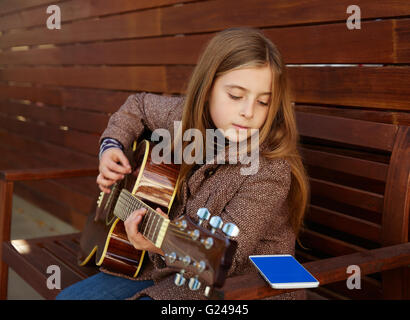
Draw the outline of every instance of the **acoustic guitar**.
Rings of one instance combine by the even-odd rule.
[[[202,283],[206,285],[204,294],[209,295],[210,287],[222,287],[238,243],[231,238],[238,235],[239,231],[237,227],[231,223],[224,224],[219,216],[210,217],[210,212],[205,208],[199,208],[197,212],[199,221],[196,225],[188,216],[183,216],[171,221],[154,210],[159,207],[164,213],[169,213],[176,193],[176,189],[178,185],[179,165],[174,164],[154,163],[151,158],[153,144],[145,139],[138,144],[134,142],[132,153],[128,158],[133,171],[113,185],[110,193],[101,192],[98,200],[95,214],[89,216],[81,236],[80,245],[79,264],[83,266],[93,264],[103,267],[111,271],[133,277],[137,277],[143,265],[145,251],[136,250],[129,241],[125,231],[124,222],[133,211],[143,207],[148,209],[139,226],[139,231],[157,247],[161,248],[165,254],[164,260],[167,266],[179,271],[175,276],[175,284],[179,286],[186,284],[185,273],[195,274],[188,282],[190,290],[198,290]],[[204,228],[201,224],[210,218],[209,223],[211,230]]]

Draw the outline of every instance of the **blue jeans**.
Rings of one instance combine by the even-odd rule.
[[[120,277],[113,276],[102,272],[99,273],[78,282],[64,289],[57,295],[56,300],[124,300],[134,295],[138,292],[155,284],[150,280],[142,281],[132,280]],[[140,300],[152,300],[149,296],[140,297]]]

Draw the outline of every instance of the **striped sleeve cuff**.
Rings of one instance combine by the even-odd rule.
[[[100,146],[99,159],[101,159],[102,153],[110,148],[119,148],[122,150],[124,150],[124,148],[122,144],[117,140],[113,138],[104,138],[102,141]]]

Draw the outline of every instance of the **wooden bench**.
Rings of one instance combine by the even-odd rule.
[[[320,281],[321,287],[309,291],[309,297],[332,299],[409,299],[410,278],[409,273],[410,256],[409,231],[409,177],[410,139],[409,127],[297,111],[297,119],[301,137],[301,152],[310,177],[312,191],[309,211],[306,217],[306,227],[300,239],[305,249],[297,247],[297,257]],[[44,169],[40,170],[1,171],[1,213],[3,262],[1,287],[2,297],[6,298],[6,267],[9,266],[47,299],[53,299],[60,290],[49,290],[46,285],[47,265],[60,265],[63,288],[98,271],[94,268],[81,268],[76,265],[79,234],[74,234],[37,239],[8,241],[13,183],[21,180],[63,178],[98,174],[95,169],[61,170]],[[224,287],[214,291],[214,298],[225,299],[256,299],[277,295],[283,291],[270,289],[258,274],[228,278]],[[351,264],[361,267],[361,290],[349,290],[346,285],[347,269]]]
[[[398,159],[393,150],[400,125],[410,125],[409,102],[410,52],[408,48],[410,24],[408,4],[404,2],[393,6],[386,0],[376,7],[371,0],[361,2],[362,30],[349,30],[346,26],[346,3],[321,0],[314,7],[308,2],[300,1],[291,6],[269,1],[195,1],[191,0],[117,1],[70,0],[66,1],[31,0],[26,2],[6,1],[0,2],[0,143],[1,199],[0,240],[8,241],[12,191],[20,196],[75,227],[81,229],[98,193],[93,173],[79,169],[85,176],[73,178],[71,168],[98,168],[98,138],[106,126],[110,114],[116,111],[130,94],[143,91],[163,94],[183,94],[188,79],[203,47],[213,34],[225,28],[242,24],[262,29],[280,50],[285,60],[293,90],[292,97],[296,110],[394,124],[376,127],[389,134],[375,139],[386,142],[380,146],[368,145],[365,139],[357,144],[357,133],[332,126],[328,133],[338,131],[347,141],[321,133],[307,140],[305,159],[310,172],[313,191],[309,230],[304,234],[303,243],[313,249],[306,252],[298,250],[298,257],[307,262],[405,242],[404,229],[397,226],[406,216],[398,205],[406,208],[407,198],[395,200],[396,187],[387,174],[396,170],[407,175],[406,166],[390,163],[390,159]],[[344,283],[330,284],[319,293],[329,298],[362,297],[359,293],[377,292],[368,296],[380,297],[380,275],[375,278],[366,277],[366,290],[346,292]],[[51,3],[61,7],[62,30],[45,30],[47,8]],[[5,268],[3,264],[1,270],[2,284],[1,297],[5,297]],[[51,247],[60,248],[49,242],[48,257],[61,257],[60,253],[52,254]],[[345,234],[351,235],[353,245],[345,245]],[[321,140],[334,141],[335,150]],[[373,138],[372,128],[363,137]],[[310,123],[301,120],[301,130]],[[385,225],[384,216],[394,217]],[[39,243],[40,248],[48,242],[43,238]],[[24,249],[35,245],[30,240]],[[317,128],[305,128],[305,134]],[[49,299],[56,293],[47,291]],[[24,257],[13,251],[13,257]],[[36,282],[44,284],[44,276]],[[8,243],[5,249],[15,250]],[[52,178],[57,171],[60,178]],[[390,238],[399,228],[396,237]],[[364,178],[361,171],[369,173]],[[400,190],[408,190],[402,184]],[[368,202],[360,204],[362,198]]]

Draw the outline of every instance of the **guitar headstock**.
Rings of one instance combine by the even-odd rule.
[[[165,254],[165,262],[167,266],[178,270],[174,281],[177,286],[181,286],[187,284],[190,289],[195,291],[201,288],[205,288],[205,295],[208,295],[211,287],[221,287],[224,283],[227,272],[231,265],[233,256],[236,250],[237,244],[232,238],[238,235],[239,230],[233,223],[227,223],[224,225],[221,218],[217,216],[212,217],[209,221],[212,230],[207,229],[202,226],[202,222],[210,218],[209,211],[205,208],[200,208],[197,213],[200,222],[196,225],[188,216],[182,216],[170,223],[161,248]],[[188,280],[187,276],[192,276]]]

